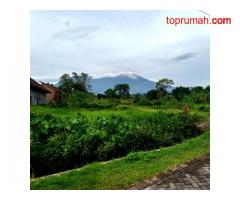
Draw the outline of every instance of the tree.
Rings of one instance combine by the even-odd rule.
[[[209,94],[210,92],[210,85],[209,85],[205,88],[205,92],[206,90]]]
[[[106,96],[107,95],[103,94],[98,93],[97,96],[98,99],[106,98]]]
[[[196,92],[197,93],[205,91],[203,90],[205,89],[201,86],[197,86],[192,88],[192,92]]]
[[[166,90],[167,88],[172,87],[170,86],[174,84],[173,80],[166,78],[162,78],[164,79],[160,79],[156,84],[156,89],[162,89]]]
[[[144,106],[147,106],[152,105],[151,101],[149,101],[147,97],[146,96],[146,95],[138,93],[133,95],[132,94],[133,103]]]
[[[209,103],[210,101],[210,87],[209,87],[205,89],[203,87],[199,86],[192,88],[191,91],[190,100],[194,103]]]
[[[89,83],[91,78],[88,74],[84,73],[82,73],[79,75],[75,72],[73,72],[72,75],[73,87],[75,91],[86,92],[87,92],[91,89],[91,85]]]
[[[146,97],[150,100],[153,100],[158,98],[158,91],[153,89],[149,91],[148,91],[146,96],[148,96]]]
[[[59,79],[59,87],[63,92],[68,93],[72,92],[73,88],[73,81],[69,74],[66,74],[66,73],[62,75]]]
[[[180,86],[181,87],[176,87],[176,88],[172,90],[172,95],[178,100],[182,100],[183,98],[191,93],[189,88]]]
[[[210,85],[208,85],[205,89],[205,90],[207,94],[207,102],[210,103]]]
[[[115,98],[116,97],[116,93],[114,89],[107,89],[104,93],[107,98]]]
[[[82,80],[84,84],[86,91],[90,91],[92,86],[90,84],[91,77],[86,73],[81,73]]]
[[[75,72],[72,72],[72,76],[71,76],[68,74],[63,74],[59,79],[59,88],[64,91],[64,92],[68,94],[74,91],[83,92],[87,93],[91,89],[91,85],[89,83],[91,78],[88,74],[84,73],[81,73],[80,75]]]
[[[167,90],[166,89],[170,87],[174,84],[173,80],[166,78],[162,78],[164,79],[160,79],[157,83],[156,81],[156,89],[158,90],[158,94],[160,98],[164,97],[167,93]]]
[[[128,84],[118,84],[116,85],[115,85],[114,89],[117,96],[121,98],[129,97],[130,95],[129,90],[130,92],[130,88]]]

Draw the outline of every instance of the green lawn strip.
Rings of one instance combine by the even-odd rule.
[[[183,111],[181,109],[177,109],[167,108],[166,109],[154,107],[144,106],[125,106],[124,105],[125,109],[114,108],[110,109],[106,109],[92,110],[81,108],[82,109],[76,108],[54,108],[43,106],[31,106],[31,112],[46,113],[50,113],[56,116],[61,117],[66,117],[64,116],[71,117],[76,117],[79,112],[85,115],[90,119],[92,119],[98,116],[107,116],[112,114],[123,115],[132,115],[133,113],[141,115],[155,113],[159,111],[169,113],[178,113]],[[193,114],[197,114],[203,117],[208,118],[209,116],[209,112],[204,112],[194,109],[190,111]]]
[[[207,131],[199,136],[186,141],[180,144],[157,151],[148,151],[144,153],[150,159],[146,159],[135,161],[129,161],[125,158],[118,159],[107,162],[93,163],[77,169],[71,170],[65,173],[61,173],[40,178],[31,179],[31,189],[126,189],[131,185],[152,177],[159,172],[163,172],[177,165],[192,159],[203,155],[209,153],[210,147],[210,135],[209,131]]]
[[[49,113],[54,115],[54,116],[62,118],[63,117],[70,117],[72,118],[77,117],[78,113],[80,113],[86,116],[89,120],[93,120],[97,117],[99,116],[103,117],[105,116],[106,117],[113,114],[128,117],[134,118],[136,116],[142,116],[151,115],[159,111],[162,112],[168,113],[172,113],[176,114],[177,113],[182,112],[182,110],[176,109],[162,109],[140,106],[128,106],[127,109],[122,110],[114,109],[108,109],[94,110],[66,108],[52,108],[41,106],[31,106],[31,112],[44,113]],[[203,112],[195,110],[191,110],[191,114],[196,114],[201,117],[201,121],[209,121],[209,112]]]
[[[131,107],[129,106],[122,110],[120,109],[110,109],[90,110],[85,109],[63,108],[50,108],[42,106],[32,106],[31,108],[31,112],[45,113],[49,113],[55,115],[53,116],[62,117],[77,117],[77,114],[80,113],[86,116],[89,120],[93,120],[98,116],[104,117],[105,116],[114,115],[112,114],[118,115],[134,117],[134,115],[142,115],[140,116],[150,115],[157,112],[158,110],[153,108],[137,107]]]

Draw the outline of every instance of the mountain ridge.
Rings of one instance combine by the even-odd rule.
[[[145,93],[150,90],[155,88],[155,82],[149,80],[138,75],[134,73],[120,73],[116,75],[110,75],[99,78],[91,79],[90,83],[92,86],[92,91],[95,93],[105,93],[103,92],[110,88],[114,88],[115,85],[120,84],[129,84],[131,94],[141,93]]]

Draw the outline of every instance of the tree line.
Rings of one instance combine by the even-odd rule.
[[[126,83],[118,84],[113,87],[108,89],[102,94],[94,94],[91,90],[91,86],[90,82],[91,78],[88,74],[84,73],[77,74],[75,71],[71,74],[63,74],[59,79],[59,87],[62,91],[62,97],[60,101],[64,104],[71,104],[71,102],[81,101],[83,103],[80,105],[89,104],[87,100],[92,99],[94,103],[98,100],[105,99],[117,100],[118,99],[132,99],[134,104],[135,103],[144,105],[153,104],[150,102],[154,101],[159,103],[163,101],[173,100],[173,98],[177,101],[184,101],[190,103],[210,103],[210,86],[205,87],[199,86],[191,88],[181,86],[173,88],[171,87],[174,85],[174,81],[172,79],[164,78],[157,81],[154,89],[149,90],[146,94],[130,94],[130,86]],[[168,91],[172,88],[171,92]]]

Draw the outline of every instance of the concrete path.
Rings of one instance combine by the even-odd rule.
[[[210,159],[209,155],[207,155],[200,158],[195,159],[187,163],[178,166],[173,169],[170,170],[165,173],[157,175],[151,180],[145,181],[134,186],[129,189],[148,190],[209,190],[210,188]]]

